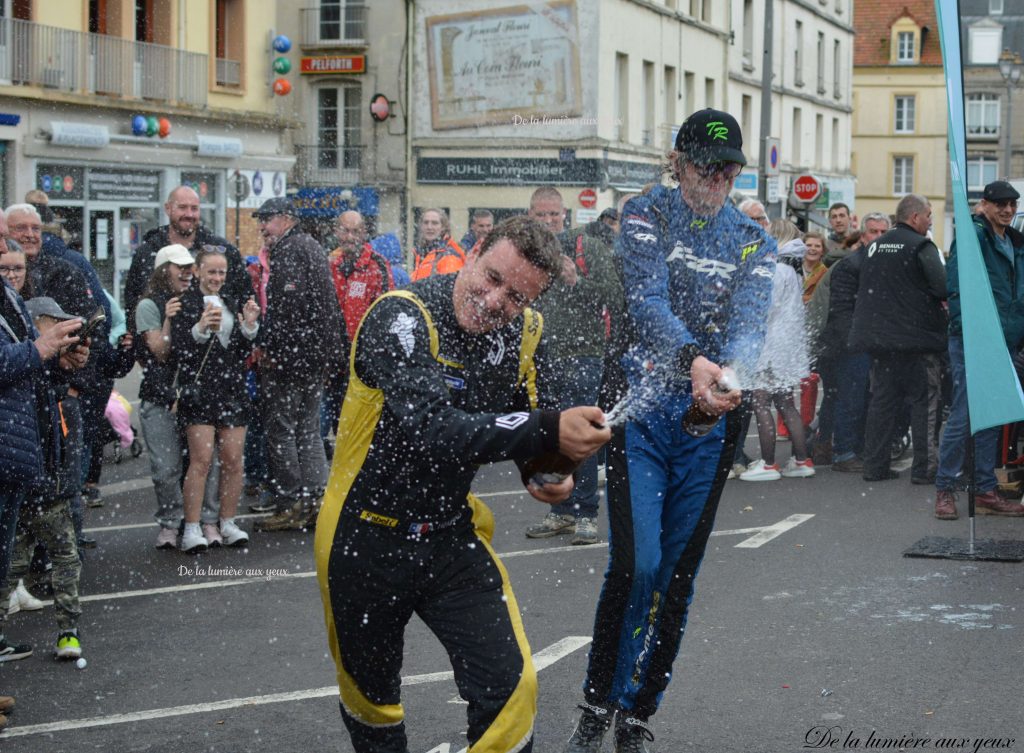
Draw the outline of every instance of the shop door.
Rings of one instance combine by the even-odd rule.
[[[90,208],[88,223],[88,240],[87,249],[88,257],[97,273],[104,288],[112,294],[114,290],[115,242],[116,238],[115,215],[115,209],[104,209]]]

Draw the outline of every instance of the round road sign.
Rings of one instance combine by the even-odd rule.
[[[581,191],[578,196],[578,200],[580,205],[585,208],[592,208],[596,206],[597,200],[597,195],[595,190],[588,188]]]

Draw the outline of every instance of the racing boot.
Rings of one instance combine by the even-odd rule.
[[[563,753],[596,753],[600,751],[604,735],[611,725],[612,717],[612,709],[585,703],[578,704],[582,711],[578,723],[564,749]]]
[[[653,749],[647,746],[646,742],[653,742],[654,736],[651,728],[646,721],[630,716],[625,713],[621,713],[616,716],[614,735],[614,753],[653,753]]]

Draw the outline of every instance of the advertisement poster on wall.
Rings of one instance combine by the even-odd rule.
[[[433,129],[441,130],[513,122],[514,117],[526,120],[580,115],[582,103],[579,62],[577,12],[574,0],[554,0],[549,2],[443,15],[428,16],[426,20],[428,61]]]

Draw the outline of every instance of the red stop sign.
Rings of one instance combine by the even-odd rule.
[[[793,184],[793,193],[799,200],[808,203],[815,201],[820,195],[822,191],[822,186],[819,180],[812,175],[805,174],[798,177]]]
[[[596,206],[597,200],[597,195],[595,190],[587,188],[583,190],[579,193],[578,200],[580,205],[585,208],[592,208]]]

